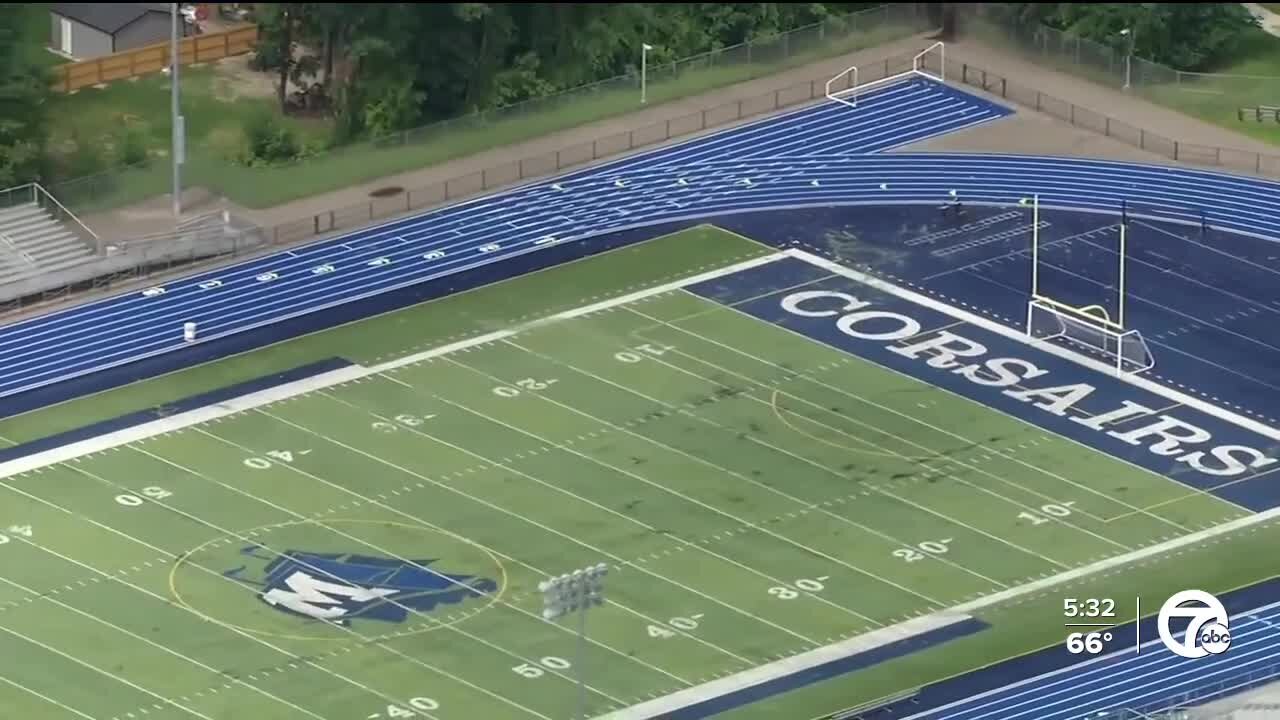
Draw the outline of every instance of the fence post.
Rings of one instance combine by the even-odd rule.
[[[598,159],[598,140],[593,139],[592,144],[592,160]]]
[[[1001,77],[1001,98],[1007,98],[1007,78]]]
[[[665,135],[664,139],[671,139],[671,121],[669,118],[666,120]]]
[[[634,149],[635,145],[634,138],[634,130],[630,130],[628,134],[628,150]]]
[[[741,99],[737,101],[737,119],[742,119],[742,101]]]
[[[1176,162],[1179,158],[1179,141],[1174,140],[1174,151],[1173,158]]]
[[[524,170],[524,164],[525,160],[523,158],[518,161],[518,174],[520,179],[524,179],[525,175]]]
[[[487,175],[487,168],[482,169],[482,190],[483,190],[488,188]]]
[[[701,125],[700,130],[705,130],[707,126],[707,109],[704,108],[701,112]]]
[[[1110,117],[1106,115],[1104,119],[1105,123],[1105,135],[1109,137],[1111,135],[1110,130]]]
[[[313,235],[320,235],[320,230],[319,215],[313,215]]]
[[[780,107],[780,90],[774,90],[774,111]]]
[[[1040,112],[1042,105],[1042,93],[1039,91],[1037,91],[1036,100],[1036,110]]]

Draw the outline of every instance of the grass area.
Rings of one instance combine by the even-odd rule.
[[[1280,3],[1259,3],[1262,7],[1274,13],[1280,14]]]
[[[120,172],[121,177],[161,180],[160,185],[139,184],[151,194],[165,191],[163,181],[171,171],[167,160],[171,145],[171,83],[167,75],[157,73],[112,83],[100,89],[87,87],[73,94],[55,94],[49,111],[54,123],[50,131],[50,145],[70,174],[89,177],[108,167],[138,163],[140,157],[129,157],[125,150],[126,138],[132,134],[150,166]],[[186,123],[188,150],[193,160],[203,156],[232,157],[243,144],[243,129],[250,120],[261,115],[279,116],[276,100],[239,93],[232,79],[216,65],[195,66],[181,70],[181,103]],[[308,143],[322,144],[329,133],[325,122],[287,118],[280,121]],[[77,185],[62,183],[56,190],[74,199]]]
[[[1247,33],[1235,52],[1209,73],[1176,75],[1173,70],[1136,63],[1133,72],[1135,92],[1148,100],[1237,132],[1274,144],[1280,144],[1280,124],[1273,119],[1261,123],[1248,117],[1243,123],[1237,115],[1239,108],[1263,105],[1280,105],[1280,39],[1258,30]],[[1069,44],[1065,47],[1051,47],[1047,53],[1042,47],[1028,45],[1029,40],[1012,38],[1007,30],[987,23],[975,22],[970,31],[985,43],[1018,54],[1033,63],[1119,90],[1125,79],[1123,58],[1117,55],[1111,63],[1095,52],[1087,52],[1077,57]],[[1054,96],[1053,88],[1046,88],[1045,95]],[[1106,108],[1089,108],[1097,112],[1106,113]]]
[[[579,263],[567,264],[353,323],[272,345],[266,348],[132,384],[87,398],[0,420],[0,445],[21,443],[281,371],[337,355],[361,363],[380,362],[593,302],[615,289],[643,287],[670,281],[695,271],[771,252],[771,248],[708,228],[696,228],[686,232],[607,252],[590,259],[591,273],[579,271]]]
[[[204,151],[193,142],[187,171],[189,183],[213,188],[245,207],[264,208],[504,146],[631,112],[640,108],[638,88],[632,82],[599,85],[589,91],[572,93],[483,117],[472,116],[434,125],[379,144],[366,143],[340,148],[293,165],[271,168],[250,168],[226,162],[222,152]],[[650,106],[672,101],[906,37],[916,30],[910,27],[889,25],[806,39],[802,51],[780,41],[756,44],[750,57],[744,52],[681,67],[677,72],[663,65],[649,69],[648,95]],[[91,212],[127,205],[166,191],[169,170],[161,162],[153,167],[112,173],[78,183],[60,185],[56,192],[75,212]],[[800,47],[800,39],[788,41]]]
[[[147,707],[161,717],[409,717],[559,718],[574,711],[574,666],[586,667],[590,715],[764,663],[1240,515],[1239,510],[1184,486],[684,290],[673,290],[570,319],[527,324],[512,336],[6,479],[0,627],[18,650],[0,657],[0,703],[31,717],[123,717]],[[3,422],[0,435],[19,441],[333,354],[373,364],[767,252],[765,247],[712,228],[700,228]],[[991,631],[733,712],[738,717],[810,717],[1063,640],[1059,593],[984,614]],[[1206,560],[1189,565],[1186,553],[1072,585],[1070,593],[1128,599],[1141,592],[1149,609],[1189,582],[1219,590],[1274,573],[1271,549],[1280,532],[1273,528],[1191,551]],[[385,602],[341,604],[361,613],[345,625],[311,620],[254,599],[273,588],[278,603],[289,599],[285,576],[304,584],[356,568],[397,571],[402,593]],[[573,623],[545,624],[536,584],[548,575],[600,561],[611,564],[606,605],[593,612],[585,656],[576,655]],[[1024,510],[1050,499],[1070,506],[1057,523],[1026,522]],[[431,572],[470,576],[435,584]]]

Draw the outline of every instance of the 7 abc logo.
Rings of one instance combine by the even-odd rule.
[[[1165,602],[1158,615],[1158,628],[1161,639],[1167,648],[1185,658],[1196,659],[1223,653],[1230,647],[1231,641],[1228,616],[1224,606],[1217,598],[1206,592],[1198,590],[1185,590],[1174,595]],[[1172,618],[1189,618],[1188,623],[1180,638],[1173,635],[1170,625]]]

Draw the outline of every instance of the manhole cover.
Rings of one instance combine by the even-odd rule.
[[[400,194],[404,192],[404,188],[397,186],[391,186],[377,189],[371,192],[369,196],[377,198],[388,197]]]

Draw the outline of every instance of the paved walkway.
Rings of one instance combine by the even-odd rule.
[[[263,227],[308,220],[311,216],[369,203],[371,190],[392,185],[410,189],[427,187],[509,164],[515,159],[540,157],[589,141],[654,127],[665,121],[687,121],[702,110],[765,98],[777,90],[808,93],[808,84],[822,82],[851,65],[875,63],[891,57],[908,57],[933,42],[925,33],[907,39],[738,84],[696,96],[648,107],[642,110],[421,169],[260,210],[230,207],[238,215]],[[1029,63],[1025,59],[966,38],[947,43],[947,67],[953,78],[964,63],[994,71],[1021,85],[1110,116],[1128,124],[1181,142],[1280,155],[1280,148],[1182,114],[1115,89]],[[1008,139],[1014,144],[1004,150],[1029,153],[1083,155],[1132,160],[1153,160],[1157,157],[1077,128],[1039,143],[1033,130]],[[160,197],[133,207],[86,219],[92,227],[121,229],[168,222],[168,198]],[[1001,135],[963,134],[939,142],[950,150],[1000,150]],[[195,187],[187,206],[195,213],[228,206],[226,202]],[[1044,124],[1050,120],[1019,106],[1020,115],[1030,116],[1025,125]]]
[[[1264,31],[1274,36],[1280,37],[1280,15],[1264,7],[1257,3],[1241,3],[1258,20]]]

